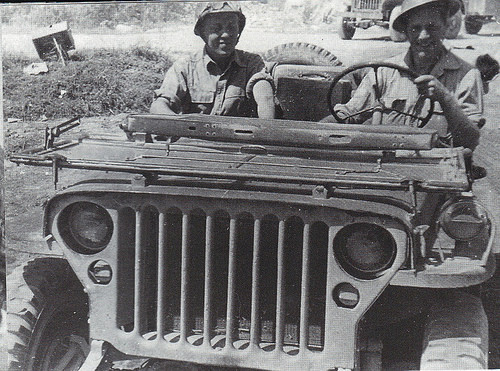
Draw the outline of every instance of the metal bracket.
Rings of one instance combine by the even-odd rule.
[[[54,140],[58,137],[63,133],[70,130],[76,126],[80,125],[80,117],[75,117],[52,128],[46,127],[45,129],[45,133],[44,148],[47,149],[53,148]]]
[[[137,174],[132,177],[131,183],[133,186],[146,187],[151,184],[154,180],[158,179],[158,175],[154,173],[145,175]]]
[[[322,185],[317,185],[319,186],[315,186],[312,192],[312,194],[313,198],[326,199],[328,199],[329,198],[331,194],[331,190],[327,189],[329,188]]]
[[[95,371],[98,367],[102,361],[108,349],[108,343],[101,340],[92,340],[90,346],[90,350],[84,362],[78,371]]]
[[[425,258],[426,256],[426,243],[425,239],[424,234],[429,228],[429,225],[419,225],[414,228],[414,233],[419,236],[420,242],[420,249],[421,257]]]

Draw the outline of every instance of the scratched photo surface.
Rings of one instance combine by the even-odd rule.
[[[41,166],[29,166],[25,160],[14,162],[10,158],[35,148],[37,153],[59,141],[73,141],[85,138],[109,138],[114,141],[127,140],[127,134],[120,127],[129,114],[148,114],[156,89],[160,88],[166,72],[175,61],[202,50],[205,42],[193,32],[197,17],[208,3],[199,1],[159,1],[155,2],[62,3],[10,4],[1,7],[2,26],[3,138],[2,206],[0,210],[4,218],[1,228],[5,264],[0,274],[7,277],[7,288],[0,284],[0,298],[3,302],[0,335],[0,370],[8,369],[7,353],[17,354],[17,348],[29,345],[7,345],[8,329],[15,333],[36,325],[23,317],[8,325],[6,319],[9,305],[17,311],[26,289],[19,282],[31,260],[44,259],[45,272],[54,269],[50,262],[64,257],[63,251],[44,230],[44,207],[50,199],[68,187],[86,179],[107,177],[110,173],[90,166],[91,170],[59,167],[56,160],[48,160]],[[241,8],[246,17],[245,27],[239,38],[237,48],[272,60],[272,56],[289,50],[305,64],[330,64],[339,70],[359,63],[383,62],[408,50],[408,41],[393,42],[389,29],[368,21],[357,26],[351,38],[340,35],[338,29],[347,8],[343,0],[262,0],[231,2]],[[494,77],[485,90],[483,121],[478,145],[474,151],[474,164],[485,170],[486,176],[476,183],[482,194],[481,202],[500,225],[500,79]],[[463,60],[475,66],[478,57],[486,54],[500,62],[500,24],[494,21],[485,22],[477,33],[468,33],[461,15],[461,27],[455,38],[445,40],[444,45]],[[498,273],[481,288],[481,296],[489,326],[489,368],[500,368],[500,277]],[[303,95],[315,91],[297,86],[289,91],[292,97],[281,118],[308,120],[313,130],[316,122],[330,112],[325,98],[308,101],[303,108]],[[300,342],[301,270],[299,263],[290,297],[297,312],[285,316],[297,317],[296,324],[283,326],[288,346],[293,347]],[[418,348],[411,337],[399,351],[402,356],[393,369],[418,367],[418,349],[403,356],[407,349]],[[234,326],[241,341],[251,339],[249,309]],[[80,341],[69,369],[85,358],[90,348],[86,334],[79,333]],[[113,302],[126,316],[134,316],[134,296]],[[203,343],[203,309],[193,317],[193,336]],[[252,282],[246,282],[248,298],[234,297],[233,311],[250,305]],[[59,363],[49,360],[44,366],[19,364],[15,354],[10,365],[27,369],[51,369]],[[330,81],[332,76],[319,70],[307,69],[312,86],[319,80]],[[172,315],[161,325],[182,333],[180,315]],[[215,331],[221,336],[226,323],[224,307],[222,316],[212,313]],[[308,329],[310,343],[316,341],[320,344],[325,335],[310,322]],[[195,266],[201,270],[191,280],[203,286],[203,253],[191,259],[201,259]],[[250,143],[242,162],[254,155],[262,155],[259,143]],[[493,10],[491,15],[500,20],[500,3],[496,0],[484,0]],[[93,159],[112,154],[104,147],[91,147]],[[191,301],[192,307],[204,309],[202,296]],[[144,359],[124,365],[133,369],[146,364]],[[493,251],[500,255],[500,237],[493,244]],[[229,261],[222,261],[218,269],[227,273]],[[403,333],[414,324],[407,322],[397,330]],[[92,268],[97,272],[108,269],[99,262]],[[83,150],[73,155],[79,160],[88,154]],[[65,276],[44,272],[55,281]],[[251,278],[251,267],[238,273]],[[120,173],[126,178],[134,177],[132,170]],[[271,344],[274,335],[261,330]],[[279,142],[279,133],[274,132],[273,145]],[[314,312],[316,303],[311,298],[310,311]],[[132,158],[128,151],[117,155]],[[123,263],[122,271],[134,268]],[[250,243],[248,263],[252,263]],[[154,157],[148,165],[157,166]],[[245,206],[241,203],[238,208],[245,213]],[[274,271],[271,279],[275,284],[277,279]],[[301,149],[297,144],[293,149],[300,153]],[[270,327],[279,316],[275,313]],[[133,280],[128,292],[133,294]],[[285,297],[282,308],[289,305]],[[123,324],[124,331],[134,333]]]

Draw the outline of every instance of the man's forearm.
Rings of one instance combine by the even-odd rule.
[[[440,104],[448,124],[448,129],[454,139],[454,144],[469,148],[473,150],[479,143],[480,132],[479,129],[469,118],[463,111],[457,99],[451,94],[447,94],[444,98],[440,100]]]
[[[271,119],[275,117],[275,113],[274,94],[273,89],[271,85],[267,80],[261,80],[256,82],[253,88],[253,95],[255,100],[257,104],[258,118],[264,118]]]
[[[153,102],[150,108],[150,113],[153,114],[175,114],[177,113],[173,111],[168,104],[167,100],[161,97],[157,97]]]

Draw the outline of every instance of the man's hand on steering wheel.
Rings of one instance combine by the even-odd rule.
[[[373,114],[373,120],[377,115],[377,124],[381,123],[383,113],[394,112],[410,117],[420,122],[417,126],[422,127],[426,125],[429,121],[434,112],[434,102],[438,97],[443,98],[449,93],[445,87],[433,76],[429,75],[420,76],[413,71],[405,67],[391,63],[363,63],[349,67],[333,79],[327,96],[329,109],[335,119],[339,122],[345,122],[355,116],[368,113]],[[342,118],[335,112],[332,97],[334,89],[338,82],[347,75],[355,71],[364,69],[371,68],[374,70],[374,86],[373,84],[375,104],[376,105]],[[426,116],[419,116],[412,113],[401,111],[393,107],[386,107],[382,98],[382,87],[379,80],[378,71],[379,68],[389,68],[397,70],[402,74],[408,76],[412,82],[416,84],[420,94],[430,100],[430,106]]]
[[[413,80],[416,85],[418,89],[419,94],[423,96],[432,100],[436,100],[439,102],[443,100],[451,94],[447,88],[433,75],[422,75]]]

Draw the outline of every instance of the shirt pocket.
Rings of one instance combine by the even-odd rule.
[[[197,104],[210,104],[214,102],[215,95],[215,91],[205,90],[204,90],[194,87],[190,89],[191,102]]]

